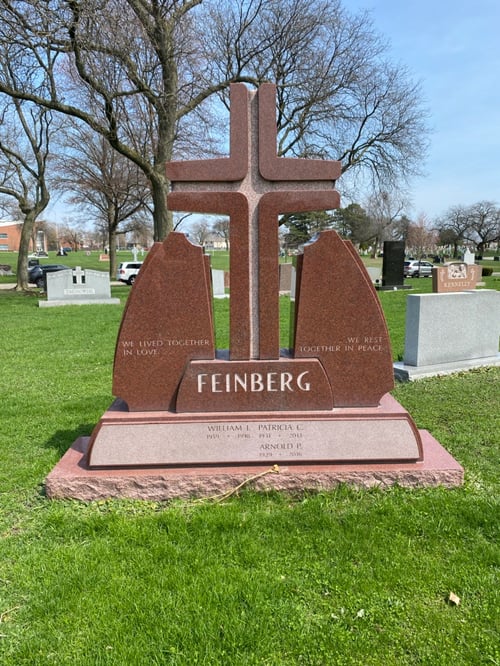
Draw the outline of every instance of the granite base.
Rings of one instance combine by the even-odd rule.
[[[276,463],[310,464],[317,463],[415,462],[422,459],[422,447],[418,431],[408,412],[389,393],[384,395],[378,406],[319,410],[205,412],[129,411],[123,400],[117,399],[102,417],[91,435],[87,462],[90,468],[161,467],[196,465],[238,465]]]
[[[39,307],[58,307],[70,305],[97,305],[95,304],[104,305],[117,305],[121,302],[119,298],[113,298],[91,299],[78,299],[44,300],[39,300]]]
[[[329,490],[342,483],[360,487],[386,487],[396,484],[406,487],[460,486],[463,482],[463,468],[427,431],[421,430],[424,461],[411,463],[321,464],[287,464],[276,466],[269,464],[230,466],[193,466],[166,468],[123,469],[119,470],[89,469],[86,463],[87,449],[90,437],[78,438],[48,476],[45,483],[46,495],[52,499],[70,498],[85,501],[113,498],[125,498],[162,501],[178,498],[210,497],[230,491],[245,483],[257,490],[262,491],[273,489],[292,492]]]
[[[396,380],[404,382],[430,377],[458,373],[484,367],[496,367],[500,366],[500,353],[495,356],[444,363],[419,366],[414,366],[398,362],[394,363],[394,375]]]

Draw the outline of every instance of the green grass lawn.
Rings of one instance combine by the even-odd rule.
[[[112,358],[122,306],[38,307],[38,297],[1,290],[2,359],[0,452],[0,665],[5,666],[143,666],[169,664],[186,666],[319,665],[500,665],[499,616],[499,517],[500,369],[485,369],[396,386],[394,395],[409,409],[419,427],[428,429],[465,467],[465,485],[459,488],[357,490],[346,487],[312,494],[258,493],[248,489],[222,503],[176,501],[169,503],[120,500],[88,502],[46,500],[43,490],[44,478],[78,435],[89,433],[111,401]],[[403,353],[406,292],[380,292],[391,333],[394,359]],[[218,345],[227,345],[227,301],[215,301]],[[130,289],[125,286],[111,289],[124,305]],[[283,336],[286,332],[288,302],[282,298]],[[415,280],[416,290],[430,290],[430,280]],[[458,607],[446,602],[451,591],[462,599]],[[499,289],[500,281],[492,277],[486,286]]]

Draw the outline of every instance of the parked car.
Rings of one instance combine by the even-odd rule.
[[[60,264],[44,264],[31,266],[28,270],[28,279],[29,283],[34,284],[39,288],[46,290],[46,274],[50,272],[54,272],[71,269],[68,266]]]
[[[427,261],[417,260],[410,261],[404,261],[404,277],[430,277],[432,274],[433,264]]]
[[[129,285],[133,284],[138,274],[143,262],[136,262],[124,262],[120,263],[117,270],[117,274],[116,279]]]

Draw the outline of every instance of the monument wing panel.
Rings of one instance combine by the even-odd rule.
[[[294,354],[296,358],[316,357],[322,362],[331,383],[335,407],[362,406],[376,406],[384,394],[391,390],[394,386],[391,348],[387,328],[377,296],[364,269],[335,231],[327,231],[320,234],[318,240],[305,247],[301,278],[300,297],[298,301]]]
[[[155,244],[143,266],[129,297],[116,344],[113,383],[113,393],[126,402],[130,411],[150,411],[174,409],[177,389],[187,362],[193,359],[210,359],[214,357],[214,342],[212,324],[211,301],[206,266],[201,247],[194,246],[181,234],[172,232],[162,244]]]

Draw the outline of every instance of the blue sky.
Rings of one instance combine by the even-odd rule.
[[[390,43],[390,58],[407,66],[415,80],[420,82],[425,103],[430,112],[429,123],[431,129],[430,146],[425,164],[426,177],[413,180],[411,191],[413,217],[424,212],[431,219],[443,214],[450,206],[461,204],[467,205],[482,200],[490,200],[500,204],[500,2],[496,0],[419,0],[344,0],[344,6],[354,12],[362,8],[369,11],[375,27]]]
[[[430,111],[429,124],[432,129],[428,154],[424,163],[425,177],[413,180],[411,191],[412,209],[407,212],[414,217],[424,212],[431,220],[442,214],[451,206],[460,204],[467,205],[482,200],[489,200],[500,203],[500,0],[343,0],[345,8],[353,12],[364,9],[369,11],[376,29],[390,44],[388,56],[395,62],[400,62],[408,67],[414,80],[420,82],[425,104]]]

